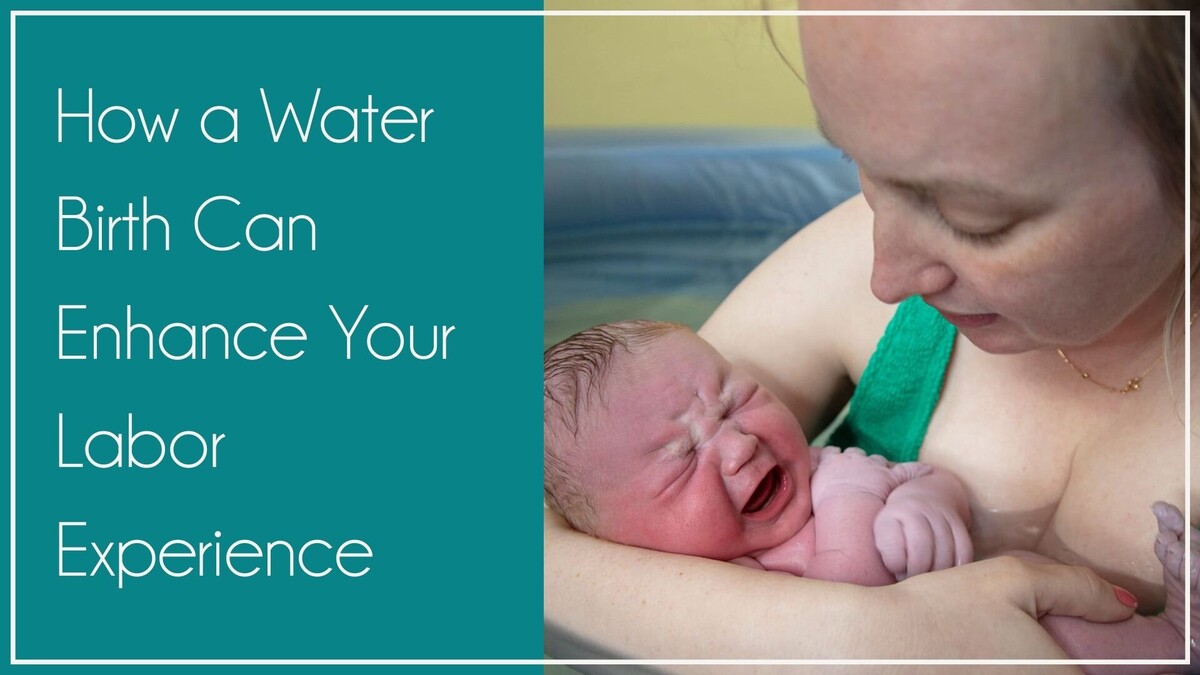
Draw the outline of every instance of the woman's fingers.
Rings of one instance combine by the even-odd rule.
[[[1033,563],[1006,556],[995,559],[1001,566],[1008,565],[1007,569],[1001,567],[999,574],[1014,574],[1027,580],[1026,588],[1032,590],[1032,598],[1027,590],[1016,587],[1012,589],[1020,594],[1013,598],[1033,617],[1038,618],[1047,614],[1079,617],[1089,621],[1106,623],[1124,620],[1134,613],[1135,607],[1126,603],[1132,596],[1122,589],[1125,598],[1124,602],[1114,586],[1089,569],[1070,565]]]
[[[1135,607],[1123,603],[1113,586],[1087,568],[1067,565],[1038,563],[1015,557],[1019,552],[943,571],[917,576],[892,587],[917,597],[971,597],[974,605],[994,608],[1009,606],[1036,620],[1047,614],[1077,617],[1095,622],[1110,623],[1127,619],[1134,613]]]

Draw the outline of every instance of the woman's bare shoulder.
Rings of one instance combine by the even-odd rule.
[[[862,196],[857,194],[796,234],[755,269],[726,299],[701,330],[701,334],[733,362],[744,367],[770,387],[806,423],[818,416],[847,379],[857,380],[895,308],[877,301],[869,290],[873,256],[871,211]]]

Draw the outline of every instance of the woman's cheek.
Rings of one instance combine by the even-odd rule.
[[[860,187],[865,200],[873,212],[878,208],[878,192],[877,187],[874,183],[860,168],[858,172],[860,183]]]

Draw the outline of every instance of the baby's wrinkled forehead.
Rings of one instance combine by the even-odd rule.
[[[579,387],[576,407],[580,430],[590,429],[595,424],[607,426],[620,421],[620,416],[631,407],[646,407],[654,399],[645,377],[646,368],[642,362],[643,358],[652,356],[652,347],[629,351],[619,345],[613,352],[605,368],[599,372],[584,386]],[[619,416],[614,421],[613,415]]]
[[[652,422],[669,417],[667,407],[678,406],[680,395],[690,392],[698,374],[717,370],[720,357],[698,337],[684,326],[651,322],[629,322],[621,324],[609,324],[585,331],[552,349],[546,361],[546,433],[567,433],[576,454],[583,458],[609,448],[612,437],[634,429],[658,436]]]

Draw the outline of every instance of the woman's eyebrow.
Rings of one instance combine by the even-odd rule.
[[[882,176],[875,176],[871,179],[877,182],[882,182],[924,197],[931,198],[936,195],[965,197],[987,202],[1033,210],[1040,208],[1041,199],[1033,195],[1027,195],[1005,190],[985,182],[964,177],[917,179]]]
[[[952,193],[999,202],[1010,202],[1021,200],[1021,196],[1007,192],[986,183],[965,179],[950,178],[952,179],[937,179],[926,181],[901,180],[899,179],[888,181],[900,188],[912,191],[917,194],[926,195]]]
[[[923,180],[877,177],[897,187],[923,195],[930,195],[940,193],[955,193],[966,196],[1000,202],[1012,203],[1017,202],[1023,203],[1034,201],[1030,197],[1006,191],[987,183],[966,178],[954,178]],[[815,118],[818,132],[832,147],[845,151],[842,145],[831,135],[819,115]]]

